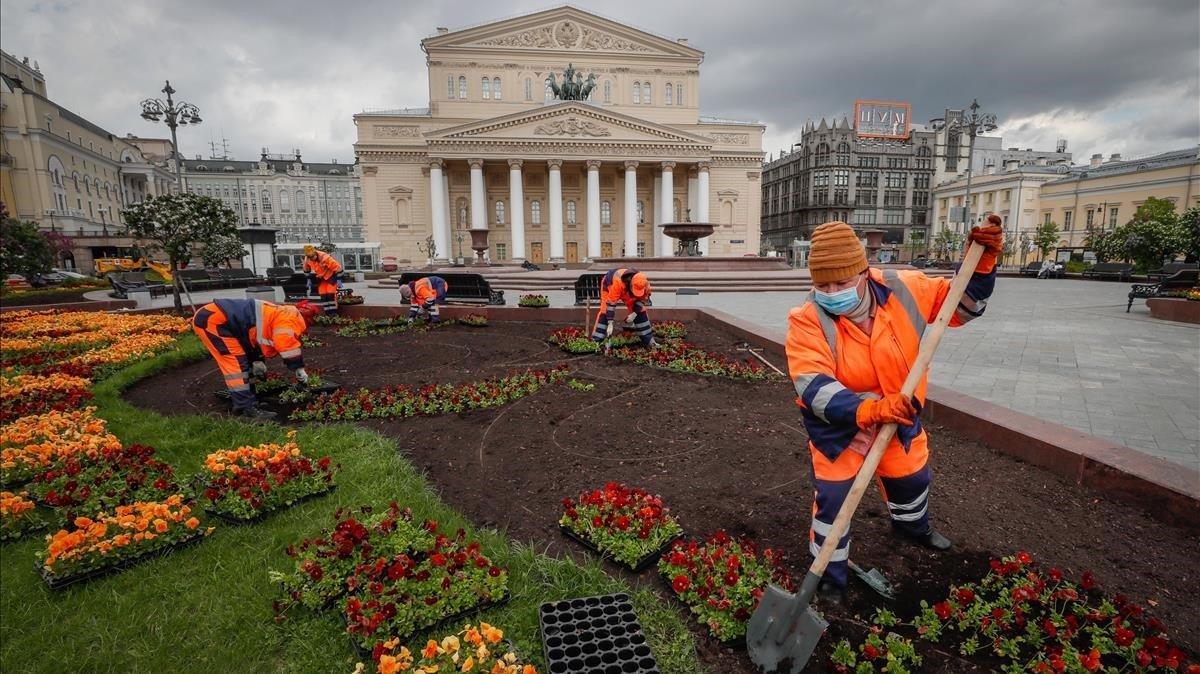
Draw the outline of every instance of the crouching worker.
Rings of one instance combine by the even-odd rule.
[[[279,355],[299,382],[308,381],[302,356],[300,338],[311,326],[319,312],[316,305],[304,300],[294,306],[247,299],[220,299],[198,308],[192,320],[194,331],[216,361],[229,391],[233,414],[258,419],[269,420],[275,418],[275,413],[256,408],[257,400],[250,386],[251,377],[264,377],[267,371],[266,358]]]
[[[929,548],[945,551],[952,543],[934,529],[930,521],[930,482],[928,438],[918,416],[926,397],[927,379],[924,375],[911,398],[899,392],[918,355],[920,342],[927,324],[935,319],[949,290],[951,279],[926,276],[923,272],[871,269],[857,233],[844,222],[824,223],[812,233],[809,266],[815,288],[807,303],[790,311],[786,348],[789,368],[809,440],[815,490],[810,532],[810,552],[816,557],[844,501],[881,424],[898,423],[896,435],[885,450],[876,475],[895,534]],[[996,260],[1004,245],[999,216],[992,215],[985,226],[974,227],[969,238],[986,248],[949,325],[957,328],[981,315],[994,287]],[[848,530],[839,542],[817,591],[825,602],[844,602],[850,542]]]
[[[438,306],[445,303],[445,298],[448,291],[448,284],[444,279],[438,276],[428,276],[406,284],[401,284],[400,291],[403,300],[410,303],[409,319],[414,320],[424,313],[426,314],[430,323],[439,323],[441,319]]]
[[[634,331],[640,338],[644,346],[652,348],[656,346],[646,307],[651,295],[651,286],[645,274],[634,269],[616,269],[608,271],[601,280],[600,293],[601,306],[598,312],[592,339],[597,342],[602,342],[607,336],[609,323],[613,321],[616,307],[624,303],[629,313],[626,319],[626,326]]]
[[[316,281],[316,292],[319,296],[322,309],[326,315],[337,315],[337,296],[342,266],[335,258],[311,245],[305,245],[304,250],[304,257],[303,270],[306,275],[310,275]]]

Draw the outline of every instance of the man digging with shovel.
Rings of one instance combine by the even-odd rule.
[[[849,554],[849,522],[870,478],[876,475],[896,534],[933,549],[948,550],[951,542],[932,528],[929,516],[928,440],[918,417],[925,398],[928,365],[946,326],[957,327],[981,315],[994,286],[996,260],[1004,245],[1000,216],[990,215],[985,225],[972,229],[963,267],[953,280],[929,277],[920,272],[870,269],[862,244],[850,226],[840,221],[823,224],[813,232],[809,264],[815,288],[810,301],[790,312],[786,353],[809,440],[815,487],[809,549],[816,559],[796,596],[770,585],[748,625],[747,642],[752,660],[771,672],[784,657],[792,659],[792,672],[801,671],[826,624],[807,604],[815,592],[826,605],[844,602]]]

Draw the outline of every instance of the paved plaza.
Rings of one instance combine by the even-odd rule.
[[[1200,469],[1200,326],[1151,319],[1143,301],[1135,302],[1132,313],[1124,313],[1129,284],[1085,281],[1000,278],[984,318],[963,329],[948,331],[933,365],[932,381],[945,387],[1113,441],[1183,465]],[[690,306],[710,306],[768,328],[786,330],[787,310],[804,300],[801,292],[761,292],[757,293],[706,293],[690,299]],[[398,291],[366,288],[366,284],[351,284],[370,304],[400,305]],[[549,296],[553,306],[571,306],[574,297],[571,291],[537,291]],[[197,303],[216,297],[244,297],[243,289],[192,294]],[[655,304],[660,307],[677,306],[673,293],[656,293]],[[507,291],[510,306],[515,304],[519,291]],[[169,305],[170,297],[156,299],[155,305]]]

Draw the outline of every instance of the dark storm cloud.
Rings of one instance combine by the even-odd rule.
[[[706,53],[700,92],[704,113],[761,120],[769,126],[763,149],[773,153],[791,142],[805,120],[851,114],[854,98],[907,99],[918,122],[976,99],[999,116],[1007,145],[1046,147],[1065,136],[1080,159],[1090,152],[1146,153],[1195,144],[1200,138],[1195,102],[1200,95],[1200,11],[1195,0],[1131,2],[1114,0],[974,2],[962,1],[724,2],[610,3],[588,9],[670,38],[685,37]],[[351,115],[366,106],[426,106],[428,95],[424,58],[417,43],[437,26],[457,27],[544,8],[540,3],[351,1],[333,2],[53,2],[3,0],[2,42],[6,51],[40,60],[53,99],[118,133],[154,134],[160,130],[138,119],[136,100],[156,93],[165,77],[204,111],[205,124],[180,138],[185,154],[206,152],[209,138],[229,137],[239,157],[252,157],[262,145],[280,151],[299,146],[308,158],[350,158],[354,132]]]

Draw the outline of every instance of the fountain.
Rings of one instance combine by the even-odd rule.
[[[679,223],[668,223],[660,225],[665,235],[679,242],[675,253],[675,257],[702,257],[699,248],[699,240],[711,235],[714,230],[714,224],[689,222]]]

